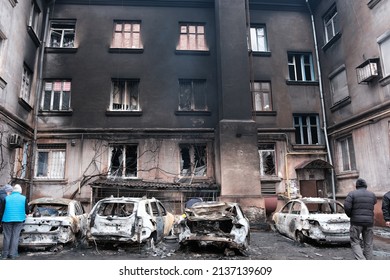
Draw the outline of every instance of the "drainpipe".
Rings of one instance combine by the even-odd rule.
[[[37,83],[35,96],[34,113],[34,128],[32,144],[31,166],[30,171],[30,187],[28,191],[28,199],[31,200],[32,198],[32,192],[31,190],[34,184],[35,161],[37,150],[37,141],[38,119],[39,107],[42,87],[42,83],[44,52],[45,49],[48,30],[50,13],[50,6],[55,4],[55,0],[53,0],[48,3],[46,11],[46,16],[44,25],[43,40],[41,43],[39,58]]]
[[[327,121],[324,102],[323,91],[322,78],[319,57],[318,45],[317,43],[316,32],[314,18],[313,13],[310,6],[309,0],[306,0],[306,2],[310,15],[314,41],[317,66],[319,85],[320,97],[322,114],[323,118],[323,127],[325,138],[326,148],[327,150],[329,163],[333,166],[332,158],[330,149],[329,145],[327,127]],[[331,169],[332,191],[332,198],[336,200],[335,193],[335,179],[334,168]]]

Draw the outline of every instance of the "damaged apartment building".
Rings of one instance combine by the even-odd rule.
[[[89,210],[99,199],[110,196],[146,196],[159,198],[175,214],[183,213],[184,202],[193,197],[241,203],[251,221],[261,221],[278,206],[290,198],[300,196],[344,198],[359,175],[365,177],[379,197],[384,193],[389,178],[389,123],[388,108],[389,86],[386,80],[389,70],[389,19],[385,16],[389,9],[387,1],[267,0],[46,0],[0,0],[0,75],[1,183],[19,183],[30,199],[45,196],[74,198],[81,201]],[[362,77],[364,85],[357,81],[357,67],[364,76],[371,66],[377,70],[376,76]]]

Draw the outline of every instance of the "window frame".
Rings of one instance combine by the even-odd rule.
[[[315,74],[313,56],[311,52],[289,52],[287,53],[288,59],[288,75],[289,79],[287,80],[294,82],[312,82],[316,80]],[[306,67],[309,66],[311,78],[307,80],[306,73]],[[308,65],[305,61],[305,57],[307,56],[309,60],[309,64]],[[294,77],[291,77],[291,67],[294,71]],[[290,61],[290,57],[293,57],[292,61]],[[296,61],[297,59],[295,58],[299,58],[298,62]],[[298,75],[299,73],[300,71],[300,75]],[[301,77],[301,79],[298,78]]]
[[[137,179],[139,171],[138,172],[139,162],[139,145],[135,143],[118,143],[114,144],[110,144],[108,149],[109,155],[109,160],[108,177],[112,178],[133,179]],[[122,149],[121,153],[127,155],[126,158],[120,155],[116,155],[119,161],[119,165],[114,167],[117,169],[113,172],[114,165],[113,167],[113,153],[115,152],[112,150],[119,147],[123,148]],[[131,149],[132,148],[133,150],[129,150],[130,154],[135,149],[135,170],[133,166],[132,170],[127,166],[127,156],[129,156],[127,149]],[[133,174],[135,175],[126,176],[128,175],[127,170],[130,172],[134,171]],[[120,175],[112,174],[119,170]]]
[[[175,51],[194,52],[208,52],[209,48],[207,43],[206,32],[206,23],[194,22],[179,22],[179,38],[177,46]],[[191,48],[193,42],[196,46],[193,48]],[[195,31],[190,30],[195,28]],[[202,28],[203,31],[198,29]],[[185,27],[185,32],[183,31]]]
[[[340,33],[340,26],[338,21],[339,19],[336,3],[330,7],[328,11],[324,14],[323,19],[324,34],[325,44],[329,43],[334,38]],[[329,31],[329,27],[331,28]]]
[[[33,73],[29,67],[25,64],[23,66],[22,78],[21,82],[20,97],[22,99],[28,104],[29,104],[31,95],[31,88],[33,80]]]
[[[269,52],[268,39],[267,35],[266,26],[265,24],[252,24],[250,28],[250,39],[251,45],[249,46],[251,51],[256,52]],[[258,34],[259,29],[262,29],[263,33],[263,35],[262,36]],[[259,41],[262,41],[261,42],[264,48],[263,49],[259,48]],[[258,38],[263,38],[261,40]]]
[[[259,161],[260,175],[262,177],[268,177],[272,176],[273,177],[277,175],[277,171],[276,152],[276,147],[275,143],[259,143],[258,146]],[[272,157],[273,171],[269,174],[265,171],[266,167],[264,161],[264,154],[266,154],[267,153],[271,153]],[[267,149],[266,146],[270,146]],[[270,148],[271,146],[272,144],[272,148]]]
[[[111,82],[110,102],[109,107],[109,111],[114,112],[141,112],[140,99],[140,79],[119,79],[113,78]],[[124,83],[124,87],[120,87],[120,93],[119,91],[120,96],[122,109],[119,109],[119,106],[116,110],[114,107],[114,94],[117,82],[119,84]],[[136,96],[135,100],[136,102],[136,108],[132,108],[131,99]],[[135,86],[136,90],[135,94],[131,94],[133,93],[133,86]],[[127,106],[128,109],[124,108]]]
[[[142,22],[138,20],[114,20],[113,32],[111,44],[111,49],[119,49],[138,50],[143,49],[142,36]],[[130,38],[129,42],[129,46],[127,46],[126,41],[126,34],[129,34]],[[119,40],[118,38],[119,44],[115,43],[117,42],[116,38],[117,34],[119,34],[122,36]],[[127,32],[125,25],[130,25],[130,30]],[[136,40],[135,38],[135,34],[138,34],[138,40],[137,44],[135,44]],[[117,25],[121,25],[121,31],[117,30]],[[139,25],[139,29],[135,31],[135,25]]]
[[[48,47],[53,48],[57,48],[70,49],[75,48],[76,38],[76,21],[74,20],[52,20],[50,23],[50,27],[48,37]],[[71,44],[66,46],[64,44],[64,39],[66,35],[66,31],[73,31],[73,40]],[[53,45],[53,34],[58,29],[57,33],[60,34],[60,40],[59,45]],[[53,25],[57,25],[59,27],[54,28]],[[67,28],[65,27],[70,26]]]
[[[380,52],[382,68],[382,72],[384,77],[390,77],[390,31],[387,31],[387,32],[380,36],[377,40],[378,45]],[[384,46],[386,46],[386,51],[384,51]]]
[[[320,119],[318,114],[293,114],[293,126],[295,129],[295,143],[298,145],[321,145],[322,143],[321,130],[320,123]],[[312,133],[313,129],[311,128],[315,128],[318,143],[313,143],[313,137]],[[317,118],[316,119],[316,124],[312,126],[310,118],[312,118],[313,117]],[[296,122],[296,118],[299,118],[299,123],[297,124]],[[305,138],[307,140],[307,144],[305,140]],[[299,132],[298,134],[298,130],[299,128]]]
[[[329,75],[329,87],[331,95],[332,105],[333,106],[340,103],[351,96],[349,94],[348,80],[347,71],[345,65],[342,65],[335,70],[331,73]],[[340,78],[344,78],[345,75],[345,85],[343,80],[343,86],[341,87],[336,88],[337,82],[338,80],[340,83]],[[343,74],[343,77],[339,76]],[[334,98],[337,97],[339,98]]]
[[[67,112],[71,111],[71,95],[72,81],[69,79],[57,79],[55,80],[45,80],[43,84],[42,94],[42,98],[40,108],[41,111],[48,112]],[[52,84],[50,92],[50,102],[49,109],[45,108],[46,91],[47,92],[49,92],[48,87],[47,87],[50,82]],[[56,92],[59,92],[59,96],[58,107],[59,109],[53,109],[56,97]],[[68,92],[68,107],[64,106],[64,100],[66,96],[66,92]],[[61,83],[61,90],[59,91],[54,89],[55,87],[55,83]],[[65,83],[69,83],[69,91],[64,90]]]
[[[250,85],[252,96],[253,108],[255,112],[266,112],[273,111],[272,100],[272,85],[270,81],[254,81],[250,83]],[[264,96],[268,96],[268,103],[266,104]],[[262,86],[266,84],[268,85],[269,90],[268,90]],[[256,105],[260,102],[260,108]],[[260,87],[256,88],[256,86],[257,85]],[[268,105],[268,109],[266,108]],[[256,97],[259,96],[259,98]]]
[[[352,135],[348,135],[344,137],[337,140],[339,148],[340,156],[340,171],[343,172],[350,172],[355,171],[357,170],[356,161],[355,150]]]
[[[66,148],[66,144],[37,144],[37,156],[35,161],[35,165],[34,178],[42,180],[61,180],[65,179],[66,165],[67,160],[66,159],[67,155],[66,154],[67,150]],[[44,153],[47,154],[46,160],[43,164],[42,168],[45,169],[46,176],[43,176],[39,173],[41,169],[40,166],[40,159],[43,159],[39,156]],[[55,173],[62,175],[60,176],[52,176],[56,167],[60,170]],[[55,158],[54,153],[60,153],[56,156],[59,158]],[[56,165],[52,162],[57,160]]]
[[[179,79],[178,83],[179,83],[178,109],[178,112],[203,112],[208,111],[207,96],[207,84],[206,79]],[[185,94],[188,89],[188,84],[190,88],[189,94]],[[189,95],[189,99],[184,97]],[[189,101],[189,109],[187,105],[186,105]],[[202,103],[204,104],[202,109]]]
[[[179,174],[179,178],[207,178],[208,168],[208,147],[207,143],[179,143],[179,169],[180,167]],[[182,158],[187,156],[183,154],[183,149],[188,149],[188,161],[187,166],[189,163],[189,168],[184,168],[185,160]],[[203,175],[196,175],[196,168],[203,168],[204,165],[204,171]],[[203,157],[203,164],[196,162],[196,157]],[[204,151],[196,153],[199,149],[200,148]],[[190,170],[185,172],[182,170]]]

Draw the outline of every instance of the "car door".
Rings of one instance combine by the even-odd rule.
[[[84,209],[80,202],[75,202],[75,214],[78,224],[79,231],[82,236],[83,236],[86,234],[88,221],[86,220],[88,219],[87,214],[84,210]]]
[[[157,237],[156,235],[157,240],[155,241],[159,241],[162,239],[164,231],[164,220],[161,214],[156,201],[152,201],[150,205],[151,205],[153,217],[155,223],[156,231]]]
[[[298,201],[294,201],[291,206],[289,210],[289,212],[285,217],[285,223],[286,235],[290,237],[291,238],[295,239],[295,233],[297,228],[300,228],[300,223],[301,203]]]
[[[292,207],[292,202],[289,202],[276,214],[275,225],[278,231],[283,234],[287,234],[287,226],[286,221],[288,214],[289,216],[291,205]]]
[[[169,234],[173,226],[174,222],[174,216],[166,210],[166,209],[163,204],[160,201],[156,203],[158,204],[159,210],[163,219],[164,226],[163,235],[165,236]]]

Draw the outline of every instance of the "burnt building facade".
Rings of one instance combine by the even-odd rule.
[[[239,201],[254,220],[262,219],[284,201],[297,196],[336,196],[342,198],[354,178],[340,173],[336,140],[347,135],[340,128],[352,120],[361,125],[363,120],[356,119],[350,105],[329,105],[330,94],[324,77],[337,69],[336,64],[354,67],[363,63],[358,55],[350,63],[346,49],[337,56],[330,53],[344,40],[353,41],[344,35],[326,50],[317,46],[324,33],[324,14],[330,7],[327,1],[194,0],[106,1],[62,0],[41,2],[27,1],[39,11],[42,27],[36,34],[36,46],[26,30],[26,21],[22,22],[19,36],[32,41],[29,53],[31,82],[29,107],[20,103],[21,86],[12,87],[7,79],[14,79],[16,84],[21,84],[23,65],[29,60],[18,56],[17,70],[2,64],[2,90],[7,92],[7,98],[0,97],[5,111],[24,128],[20,145],[10,145],[9,139],[3,139],[3,149],[11,160],[2,171],[2,182],[20,182],[30,198],[45,196],[61,196],[79,199],[88,207],[105,196],[154,196],[166,202],[172,212],[180,213],[186,200],[192,197],[201,197],[205,200]],[[371,94],[369,100],[383,106],[389,88],[378,84],[373,90],[378,92],[375,99]],[[1,0],[8,9],[33,8],[20,1]],[[366,177],[371,186],[376,184],[373,178],[359,168],[361,177]],[[373,103],[364,105],[358,100],[356,109],[372,109]],[[7,39],[2,39],[10,54],[14,43]],[[366,53],[367,58],[379,57],[379,53]],[[378,195],[385,185],[377,184]],[[363,168],[363,158],[355,163]],[[371,136],[365,130],[358,135]],[[1,62],[8,55],[1,52]],[[381,32],[387,34],[384,26]]]

